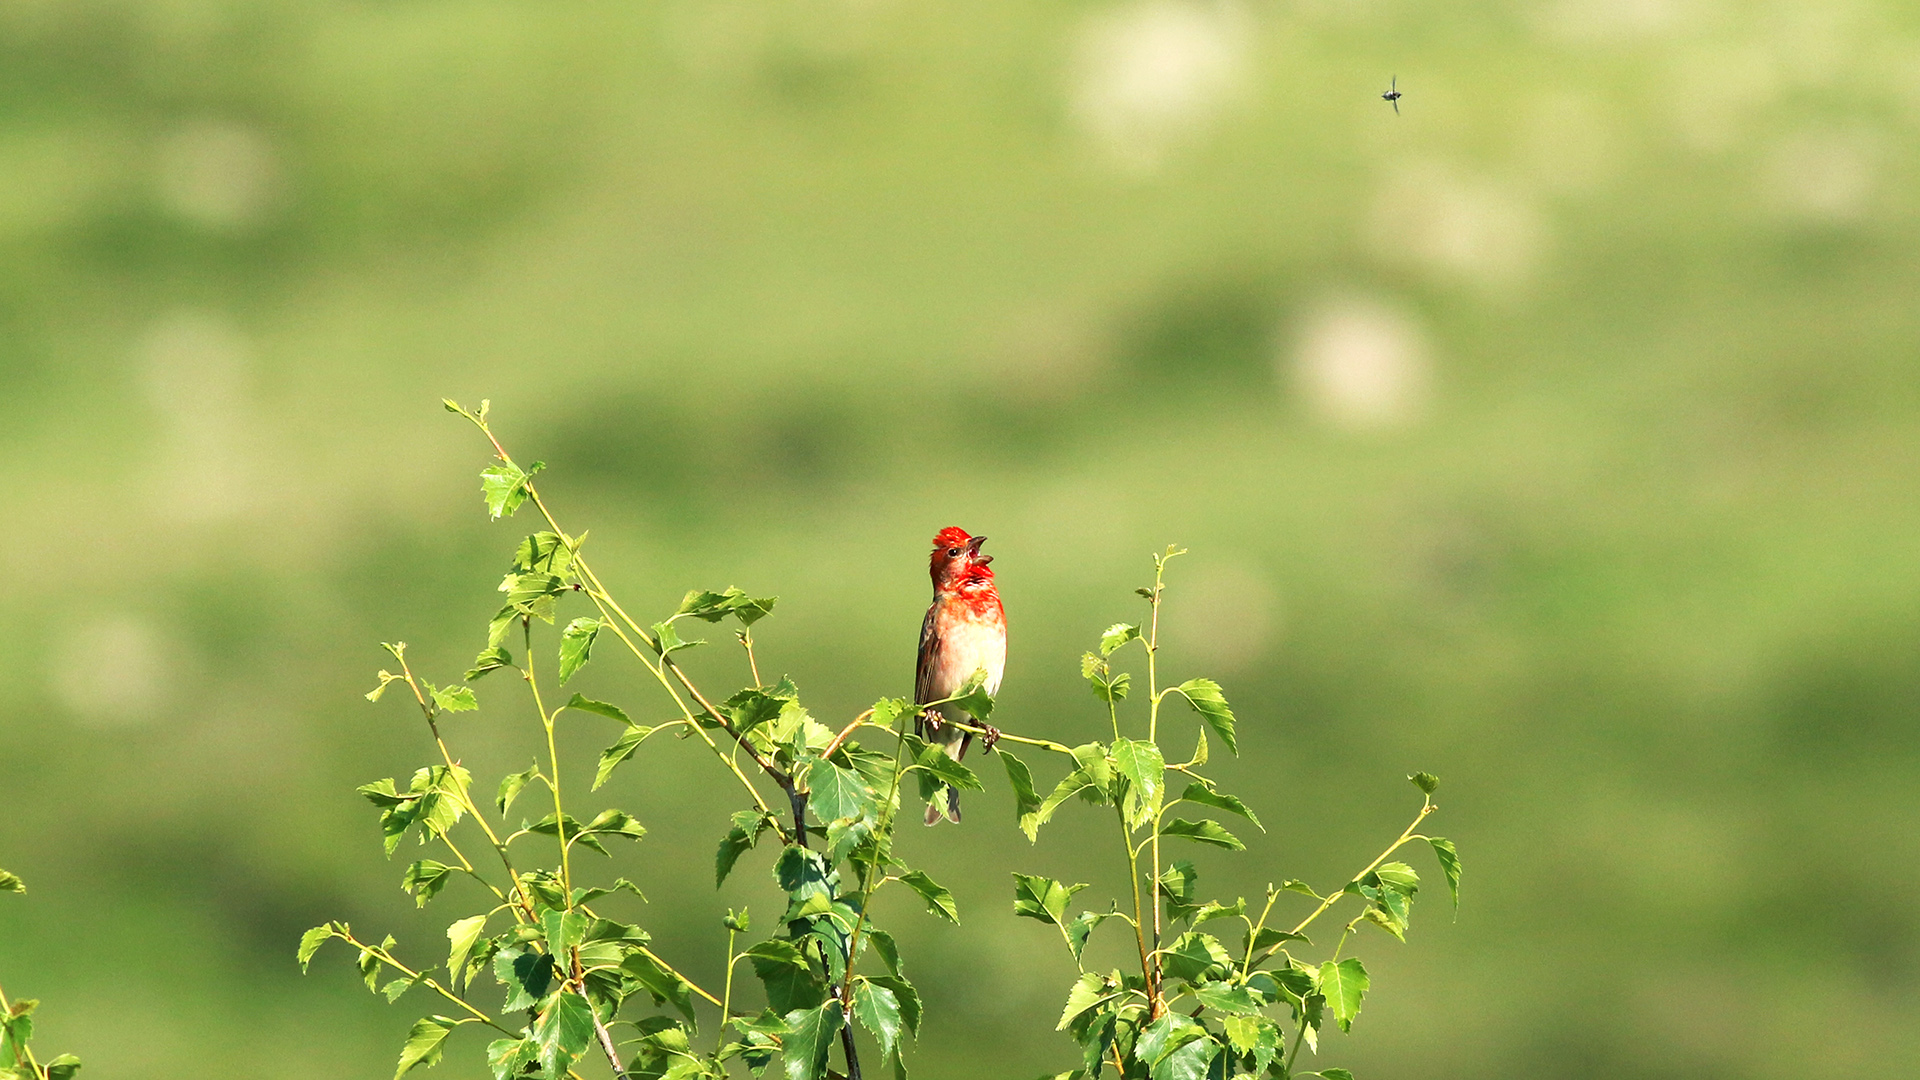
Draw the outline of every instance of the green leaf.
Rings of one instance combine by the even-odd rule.
[[[404,875],[402,884],[403,890],[416,898],[416,907],[423,907],[448,883],[453,867],[431,859],[422,859],[411,864]]]
[[[1255,1057],[1253,1074],[1265,1073],[1268,1065],[1279,1056],[1283,1043],[1283,1038],[1277,1026],[1265,1017],[1251,1016],[1229,1016],[1223,1023],[1223,1030],[1232,1048],[1238,1053]]]
[[[1322,965],[1319,975],[1318,986],[1342,1031],[1350,1031],[1351,1024],[1360,1011],[1362,1000],[1368,988],[1368,976],[1363,964],[1356,958],[1349,958],[1336,963],[1330,960]]]
[[[898,976],[902,974],[902,963],[896,941],[890,933],[870,925],[865,932],[866,940],[872,944],[891,974]]]
[[[461,919],[450,925],[445,933],[451,944],[447,966],[453,989],[457,992],[464,979],[467,961],[484,928],[489,916],[482,914]]]
[[[784,1014],[795,1010],[815,1008],[825,1000],[827,987],[796,946],[787,940],[774,939],[757,943],[744,953],[766,989],[768,1003],[775,1011]]]
[[[742,854],[754,847],[759,837],[771,824],[759,811],[740,811],[733,815],[733,826],[722,840],[716,856],[716,889],[722,885]]]
[[[983,785],[973,771],[948,755],[941,745],[930,745],[920,752],[914,763],[914,767],[926,772],[943,785],[961,790],[984,791]]]
[[[1090,687],[1095,697],[1104,702],[1115,703],[1125,700],[1128,695],[1131,678],[1130,674],[1123,672],[1108,678],[1098,671],[1089,676]]]
[[[608,780],[616,767],[632,757],[642,742],[657,729],[639,725],[632,725],[615,742],[601,753],[595,778],[590,790],[596,790]]]
[[[1284,891],[1289,891],[1303,894],[1316,899],[1324,899],[1306,883],[1297,879],[1286,879],[1279,887]]]
[[[1179,837],[1232,850],[1244,850],[1244,844],[1218,823],[1208,819],[1194,821],[1175,819],[1162,825],[1160,832],[1162,836]]]
[[[1237,742],[1235,734],[1235,717],[1224,697],[1220,686],[1212,680],[1202,678],[1186,681],[1176,688],[1203,717],[1232,753],[1237,754]]]
[[[823,823],[865,817],[873,807],[874,800],[856,773],[824,759],[816,759],[806,772],[809,806],[816,818]]]
[[[1216,902],[1209,902],[1199,908],[1191,917],[1191,925],[1196,927],[1213,919],[1240,917],[1245,916],[1246,904],[1243,897],[1230,906]]]
[[[11,893],[24,893],[26,889],[21,878],[10,872],[0,869],[0,892]]]
[[[1320,1075],[1326,1080],[1354,1080],[1352,1073],[1346,1069],[1337,1067],[1321,1070]]]
[[[1264,1004],[1256,1000],[1245,988],[1235,987],[1223,982],[1215,982],[1196,986],[1194,992],[1196,1000],[1205,1007],[1227,1013],[1249,1015],[1259,1013]]]
[[[1108,657],[1125,644],[1140,637],[1140,630],[1137,625],[1121,623],[1116,623],[1102,633],[1100,645],[1100,654],[1102,658]]]
[[[495,646],[483,650],[476,656],[473,667],[466,672],[464,678],[469,681],[475,680],[495,670],[511,667],[513,663],[511,655],[506,649]]]
[[[304,931],[297,952],[297,959],[304,973],[307,969],[311,959],[321,945],[335,936],[333,924],[326,924]]]
[[[81,1060],[72,1054],[62,1054],[43,1065],[48,1080],[71,1080],[81,1070]]]
[[[842,1003],[837,1000],[829,1000],[816,1008],[789,1012],[784,1018],[791,1031],[783,1040],[783,1056],[787,1080],[821,1080],[825,1076],[828,1053],[833,1039],[837,1036],[845,1021]]]
[[[1041,822],[1037,812],[1042,802],[1034,787],[1031,771],[1026,764],[1001,746],[997,751],[1007,773],[1010,785],[1016,800],[1016,817],[1020,828],[1031,842],[1037,842],[1037,830]]]
[[[637,726],[623,710],[612,704],[586,698],[576,692],[562,707],[595,714],[619,721],[630,726]]]
[[[1310,941],[1305,935],[1284,931],[1271,927],[1261,927],[1248,944],[1247,952],[1258,953],[1291,940]]]
[[[863,978],[855,987],[853,1009],[855,1017],[880,1043],[883,1056],[892,1054],[897,1043],[902,1025],[902,1019],[900,1002],[890,989]]]
[[[538,821],[526,827],[529,832],[562,840],[570,846],[576,842],[603,855],[611,855],[595,836],[587,834],[584,825],[570,815],[558,815],[550,813]]]
[[[922,897],[931,912],[957,924],[958,920],[957,906],[951,893],[922,871],[915,870],[902,875],[899,880],[906,884]]]
[[[1121,986],[1098,973],[1090,972],[1081,975],[1071,989],[1061,1016],[1055,1030],[1065,1030],[1084,1014],[1119,996],[1122,991]]]
[[[1220,1050],[1219,1044],[1208,1038],[1199,1038],[1182,1044],[1152,1067],[1149,1080],[1205,1080],[1210,1066]]]
[[[905,979],[897,975],[868,977],[868,981],[885,988],[893,994],[899,1006],[901,1017],[907,1030],[917,1036],[922,1016],[922,1003],[916,989]]]
[[[534,762],[527,770],[505,776],[499,786],[496,798],[496,804],[503,816],[520,793],[539,771],[538,763]]]
[[[556,972],[551,957],[524,944],[514,944],[501,949],[494,957],[495,978],[508,987],[508,995],[500,1010],[504,1013],[524,1010],[536,1007],[553,987]]]
[[[478,709],[477,700],[471,688],[462,686],[443,688],[436,687],[431,683],[427,683],[433,702],[439,710],[449,712],[472,711]]]
[[[605,836],[616,836],[636,840],[643,838],[647,831],[638,821],[625,811],[611,808],[603,811],[585,826],[584,833]]]
[[[1459,884],[1461,872],[1461,864],[1453,843],[1449,839],[1434,837],[1429,840],[1449,885],[1456,916],[1459,902]]]
[[[576,545],[553,531],[542,530],[531,535],[520,543],[512,563],[512,569],[521,572],[537,572],[571,579]]]
[[[1017,917],[1027,917],[1046,923],[1064,926],[1065,910],[1075,894],[1089,886],[1083,883],[1070,886],[1046,877],[1020,874],[1015,872],[1016,882],[1014,912]]]
[[[1431,795],[1436,791],[1439,780],[1434,774],[1422,771],[1409,775],[1408,780],[1426,794]]]
[[[1116,770],[1130,782],[1123,806],[1130,828],[1138,828],[1157,814],[1165,794],[1165,768],[1163,754],[1157,744],[1123,738],[1114,740],[1111,750]]]
[[[777,601],[778,597],[752,598],[736,587],[730,587],[723,592],[694,590],[687,593],[675,616],[689,616],[709,622],[718,622],[730,615],[736,616],[743,625],[748,626],[770,613]]]
[[[429,1067],[438,1064],[442,1056],[442,1046],[448,1034],[458,1023],[439,1017],[431,1017],[418,1020],[411,1030],[401,1053],[395,1075],[396,1080],[416,1066],[423,1065]]]
[[[671,620],[654,624],[651,628],[653,634],[655,651],[663,657],[669,656],[673,653],[704,644],[704,640],[685,640],[681,639]]]
[[[563,1075],[586,1049],[594,1035],[592,1005],[579,993],[567,991],[558,995],[535,1022],[531,1034],[537,1045],[541,1065],[551,1075]]]
[[[526,482],[543,467],[543,463],[535,462],[528,470],[523,471],[510,462],[500,462],[483,470],[481,476],[484,497],[491,517],[496,520],[504,516],[511,516],[527,498]]]
[[[1216,792],[1203,783],[1195,782],[1189,784],[1180,796],[1180,800],[1225,810],[1240,815],[1265,831],[1254,812],[1237,797]]]
[[[535,1061],[538,1049],[532,1039],[501,1039],[489,1044],[487,1048],[488,1063],[496,1080],[520,1080]]]
[[[1141,1061],[1151,1064],[1160,1062],[1177,1048],[1205,1037],[1205,1029],[1185,1015],[1170,1011],[1142,1029],[1135,1047],[1135,1054]]]
[[[1118,911],[1098,912],[1088,911],[1080,914],[1065,926],[1070,948],[1077,963],[1080,959],[1091,933],[1102,923],[1112,918],[1118,917]]]
[[[952,702],[971,716],[976,723],[983,724],[987,722],[994,708],[994,700],[984,687],[987,676],[986,670],[982,668],[977,670],[968,677],[960,691],[953,697]]]
[[[1167,975],[1196,983],[1226,978],[1231,972],[1235,963],[1219,941],[1210,934],[1189,931],[1174,942],[1173,946],[1163,950],[1162,967]]]
[[[691,987],[684,979],[669,971],[648,953],[636,950],[628,954],[621,962],[621,971],[633,977],[658,1004],[671,1003],[691,1028],[697,1024]]]
[[[582,617],[571,621],[562,632],[559,657],[559,682],[563,684],[588,663],[592,647],[603,625],[601,619]]]

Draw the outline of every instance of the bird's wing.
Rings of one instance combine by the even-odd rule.
[[[924,619],[918,648],[915,687],[915,704],[931,700],[936,696],[932,692],[931,683],[940,643],[934,631],[936,612],[939,604],[937,600],[929,608]],[[924,738],[923,721],[916,716],[916,733]]]

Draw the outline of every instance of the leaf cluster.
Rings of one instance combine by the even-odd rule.
[[[10,999],[0,988],[0,1080],[71,1080],[81,1069],[81,1060],[70,1054],[62,1054],[43,1062],[35,1056],[29,1045],[34,1032],[34,1015],[40,1003],[37,999]],[[0,868],[0,894],[20,894],[26,891],[23,881],[15,874]]]

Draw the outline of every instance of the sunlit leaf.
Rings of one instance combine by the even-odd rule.
[[[1127,643],[1140,637],[1140,630],[1137,625],[1121,623],[1116,623],[1101,633],[1100,654],[1102,658],[1111,656],[1115,651]]]
[[[1226,810],[1244,817],[1264,831],[1263,827],[1254,812],[1243,803],[1239,798],[1214,791],[1204,784],[1196,782],[1189,784],[1180,796],[1179,800]]]
[[[1459,884],[1461,873],[1461,864],[1453,843],[1445,838],[1429,838],[1429,843],[1434,851],[1448,882],[1454,908],[1457,914],[1459,899]]]
[[[855,984],[853,1011],[860,1024],[880,1043],[883,1056],[893,1054],[902,1026],[901,1004],[895,994],[888,988],[864,979]]]
[[[1237,754],[1237,740],[1235,734],[1235,717],[1224,697],[1220,686],[1211,680],[1202,678],[1189,680],[1176,688],[1203,717],[1232,753]]]
[[[822,1080],[825,1074],[827,1057],[832,1042],[844,1024],[843,1004],[837,1000],[829,1000],[818,1007],[790,1012],[784,1018],[791,1032],[783,1039],[783,1058],[787,1080]]]
[[[1338,962],[1328,961],[1321,966],[1318,983],[1320,993],[1325,996],[1328,1006],[1343,1032],[1349,1031],[1353,1020],[1360,1011],[1362,1000],[1368,988],[1368,976],[1364,966],[1358,958],[1348,958]]]
[[[639,725],[632,725],[624,732],[615,743],[603,750],[600,756],[594,781],[590,790],[596,790],[608,780],[615,768],[632,757],[643,741],[651,735],[655,729]]]
[[[563,684],[588,663],[592,648],[604,624],[600,619],[582,617],[572,620],[562,631],[559,655],[559,682]]]
[[[1244,844],[1218,823],[1209,819],[1191,821],[1184,819],[1175,819],[1164,823],[1159,832],[1162,836],[1183,838],[1232,850],[1244,850]]]
[[[911,888],[923,898],[930,912],[939,915],[951,922],[958,923],[957,906],[950,891],[936,882],[922,871],[915,870],[901,876],[900,880]]]
[[[635,726],[629,716],[617,706],[606,702],[589,699],[576,692],[562,707],[591,713],[619,721],[630,726]]]
[[[571,991],[558,994],[536,1020],[531,1033],[538,1047],[539,1059],[543,1068],[551,1075],[562,1075],[585,1051],[594,1034],[592,1007],[584,997]]]
[[[1119,738],[1112,743],[1111,751],[1115,769],[1130,782],[1123,806],[1129,826],[1136,829],[1154,817],[1159,811],[1165,792],[1165,769],[1163,756],[1158,746],[1150,742]]]
[[[396,1080],[415,1067],[422,1065],[429,1067],[438,1064],[442,1057],[443,1044],[448,1034],[458,1023],[439,1017],[431,1017],[418,1020],[411,1030],[401,1053],[395,1075]]]
[[[1066,908],[1074,895],[1089,886],[1085,884],[1067,885],[1047,877],[1021,874],[1015,872],[1014,915],[1057,925],[1064,925]]]

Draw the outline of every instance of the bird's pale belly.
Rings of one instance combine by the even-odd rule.
[[[960,619],[949,631],[934,661],[932,688],[935,697],[945,697],[957,691],[977,671],[985,669],[987,676],[984,686],[988,693],[997,693],[1004,671],[1006,655],[1005,621],[994,612]]]

